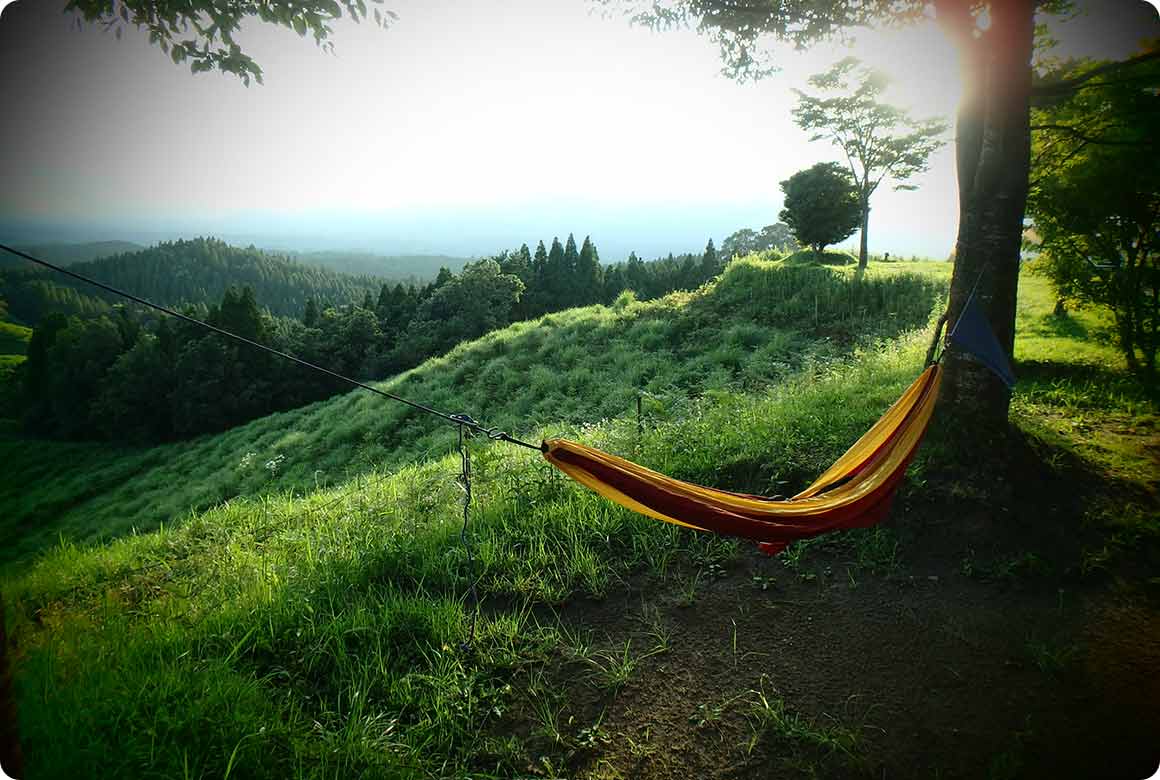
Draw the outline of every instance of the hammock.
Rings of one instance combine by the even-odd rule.
[[[754,540],[770,556],[783,550],[790,542],[835,530],[872,526],[882,520],[927,427],[938,392],[942,368],[937,364],[929,365],[875,425],[810,486],[790,499],[779,499],[713,489],[673,479],[613,455],[564,439],[545,440],[544,457],[568,476],[610,500],[636,512],[684,527]]]

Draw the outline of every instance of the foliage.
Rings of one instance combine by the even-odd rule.
[[[773,250],[784,253],[790,253],[797,249],[798,245],[789,227],[781,222],[763,227],[759,232],[744,228],[728,236],[722,243],[721,254],[727,260],[737,256],[743,256],[753,253]]]
[[[1115,318],[1115,338],[1130,368],[1152,384],[1156,379],[1156,354],[1160,341],[1160,230],[1160,158],[1155,147],[1160,134],[1160,67],[1153,62],[1111,75],[1090,77],[1084,88],[1068,98],[1034,112],[1033,181],[1028,207],[1038,239],[1036,266],[1052,280],[1060,300],[1107,305]],[[1066,69],[1063,78],[1082,78],[1101,65],[1086,62]]]
[[[262,69],[240,46],[234,37],[245,19],[255,17],[264,22],[290,29],[302,36],[309,34],[322,49],[333,51],[332,24],[346,14],[355,21],[366,20],[368,13],[366,0],[275,0],[269,3],[250,0],[197,0],[193,2],[160,6],[145,0],[69,0],[66,9],[76,11],[86,20],[114,30],[116,37],[121,38],[123,26],[130,25],[148,31],[150,41],[169,54],[175,64],[189,60],[192,73],[217,70],[236,75],[248,86],[252,78],[262,83]],[[393,11],[374,8],[375,23],[384,27],[398,17]],[[382,0],[369,0],[377,5]]]
[[[795,174],[780,184],[785,195],[784,207],[779,216],[793,231],[798,241],[811,247],[819,257],[827,246],[848,238],[858,227],[862,213],[857,189],[851,174],[838,163],[819,163]]]
[[[823,73],[811,76],[809,84],[833,97],[820,97],[795,90],[799,100],[792,115],[799,126],[812,133],[811,141],[827,139],[843,151],[860,196],[862,233],[858,267],[865,268],[867,263],[870,199],[884,179],[888,177],[900,182],[926,170],[930,155],[944,143],[940,138],[947,130],[946,123],[940,119],[915,120],[905,110],[882,102],[882,95],[890,82],[883,72],[863,66],[857,58],[847,57]],[[895,190],[914,189],[913,185],[898,183]]]
[[[807,4],[781,2],[745,5],[726,0],[597,0],[605,6],[622,8],[633,22],[659,29],[694,27],[719,46],[725,75],[740,80],[765,77],[778,70],[766,41],[767,35],[803,49],[813,43],[846,36],[851,28],[915,22],[923,18],[927,3],[917,0],[837,0],[830,2]]]
[[[19,271],[0,272],[0,282],[10,301],[9,316],[14,320],[27,324],[36,324],[51,314],[75,315],[89,317],[106,313],[110,308],[109,303],[86,290],[82,292],[70,286],[58,284],[57,280],[39,272],[31,272],[23,269]]]
[[[464,339],[474,339],[511,322],[512,311],[524,290],[524,284],[517,276],[503,273],[495,260],[486,259],[466,266],[462,274],[447,281],[420,304],[414,318],[403,335],[400,349],[413,350],[418,359],[445,351]]]

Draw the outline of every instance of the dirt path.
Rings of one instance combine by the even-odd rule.
[[[598,604],[577,604],[563,610],[562,621],[593,632],[593,652],[600,667],[619,655],[628,640],[640,665],[619,690],[603,685],[593,663],[573,662],[558,669],[568,704],[559,714],[562,732],[580,735],[566,769],[578,776],[594,778],[933,777],[1151,777],[1160,754],[1160,611],[1105,591],[1058,595],[1041,589],[1014,591],[958,576],[852,580],[836,573],[807,582],[778,562],[747,554],[726,574],[700,587],[690,604],[685,589],[649,583]]]

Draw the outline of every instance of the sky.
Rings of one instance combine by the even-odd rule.
[[[776,222],[781,205],[780,181],[816,162],[841,159],[839,151],[793,125],[794,89],[842,57],[853,53],[895,78],[888,98],[922,116],[952,118],[959,94],[956,54],[933,23],[893,32],[862,32],[853,46],[818,45],[805,52],[779,49],[780,74],[757,83],[739,84],[722,76],[714,44],[690,31],[653,32],[601,14],[586,0],[386,0],[400,20],[388,29],[342,20],[335,25],[333,55],[288,30],[254,22],[245,27],[239,41],[264,70],[264,84],[247,86],[226,73],[191,74],[130,27],[121,39],[90,24],[78,31],[58,0],[18,0],[4,8],[0,21],[0,236],[8,241],[159,240],[206,234],[278,249],[358,249],[386,253],[441,253],[478,256],[556,236],[593,236],[605,261],[702,249],[708,239]],[[875,252],[944,258],[953,244],[958,214],[952,148],[949,144],[932,157],[929,171],[911,180],[917,192],[894,192],[885,184],[873,200],[869,246]],[[1096,13],[1064,26],[1065,53],[1129,52],[1145,30],[1157,34],[1138,0],[1092,0]]]

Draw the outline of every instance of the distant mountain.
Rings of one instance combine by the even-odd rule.
[[[53,243],[34,245],[21,245],[14,247],[51,263],[63,266],[89,261],[113,255],[140,251],[147,248],[139,244],[125,241],[104,241],[81,243]],[[22,269],[31,267],[28,261],[5,252],[0,252],[0,271],[12,269]]]
[[[357,251],[317,251],[313,252],[285,252],[295,262],[317,266],[349,274],[373,275],[394,282],[410,282],[418,285],[435,279],[442,266],[457,274],[472,258],[441,255],[393,255],[389,256]]]
[[[376,296],[385,280],[375,276],[346,274],[297,262],[253,248],[237,248],[212,237],[161,243],[156,246],[70,265],[73,271],[163,305],[216,304],[228,287],[251,286],[260,305],[277,315],[302,316],[307,300],[313,298],[321,304],[343,304],[361,301],[367,293]],[[7,300],[11,319],[30,325],[48,313],[91,314],[122,300],[83,283],[24,262],[25,268],[0,272],[0,295]]]

